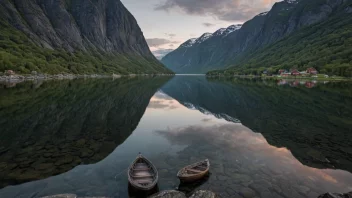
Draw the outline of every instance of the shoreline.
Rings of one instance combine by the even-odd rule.
[[[286,77],[268,76],[262,76],[244,75],[236,75],[232,76],[220,75],[206,75],[207,78],[238,78],[257,79],[261,79],[280,80],[302,80],[321,81],[352,81],[352,78],[339,77],[333,78],[335,77],[323,78],[305,77]]]
[[[51,75],[47,74],[31,75],[32,74],[26,75],[19,75],[14,75],[6,76],[4,75],[0,76],[0,83],[19,83],[29,81],[33,81],[44,80],[42,81],[51,80],[63,80],[84,79],[93,79],[110,78],[114,79],[126,77],[146,77],[165,76],[174,76],[174,74],[134,74],[122,75],[114,74],[110,75],[100,74],[77,74],[79,75],[71,74],[59,74]]]

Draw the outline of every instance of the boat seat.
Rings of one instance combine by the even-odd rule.
[[[137,168],[133,168],[134,171],[144,171],[151,170],[151,168],[149,167],[139,167]]]
[[[142,176],[131,176],[136,179],[143,178],[152,178],[155,176],[149,175],[146,175]]]
[[[148,165],[144,163],[137,163],[133,166],[136,167],[148,167]]]
[[[149,184],[153,182],[153,180],[149,180],[141,179],[140,180],[136,180],[134,181],[140,184]]]
[[[205,171],[202,171],[190,168],[186,170],[189,171],[197,173],[201,173]]]

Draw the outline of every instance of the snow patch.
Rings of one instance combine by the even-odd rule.
[[[264,12],[262,13],[261,13],[258,15],[256,16],[264,16],[268,14],[270,12]]]
[[[224,36],[226,36],[236,31],[241,29],[242,28],[242,24],[235,24],[237,25],[232,25],[227,28],[224,33]]]
[[[284,1],[290,4],[297,4],[299,2],[296,0],[286,0]]]
[[[206,33],[204,34],[195,41],[196,44],[199,44],[203,42],[213,36],[213,34],[211,33]]]
[[[192,38],[190,39],[181,45],[180,47],[191,47],[196,43],[194,42],[198,39],[196,38]]]

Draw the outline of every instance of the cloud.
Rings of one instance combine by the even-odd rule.
[[[216,26],[214,25],[216,24],[209,23],[205,22],[207,23],[203,23],[203,26],[208,27]]]
[[[158,4],[155,8],[155,10],[162,10],[167,11],[174,10],[178,10],[190,15],[207,16],[212,16],[218,19],[226,21],[243,21],[247,20],[260,13],[269,10],[272,5],[279,0],[217,0],[166,0],[162,3]]]
[[[147,38],[146,40],[150,48],[151,47],[158,47],[164,45],[177,44],[181,42],[177,41],[174,41],[169,39],[159,38]]]
[[[210,118],[205,118],[200,121],[205,122],[209,122],[213,120]]]
[[[168,33],[166,33],[164,34],[170,38],[172,38],[176,36],[176,34]]]
[[[147,108],[152,109],[160,109],[169,110],[176,109],[179,107],[173,104],[174,103],[170,103],[163,101],[150,101],[150,102]]]

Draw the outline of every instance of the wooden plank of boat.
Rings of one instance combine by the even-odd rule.
[[[153,189],[156,185],[158,181],[158,173],[156,167],[147,159],[140,154],[139,154],[135,160],[133,162],[128,169],[128,178],[129,182],[134,188],[138,190],[147,191]]]
[[[210,163],[208,159],[204,160],[187,166],[183,168],[179,171],[177,175],[181,182],[193,182],[203,178],[204,177],[209,173],[210,165]]]

